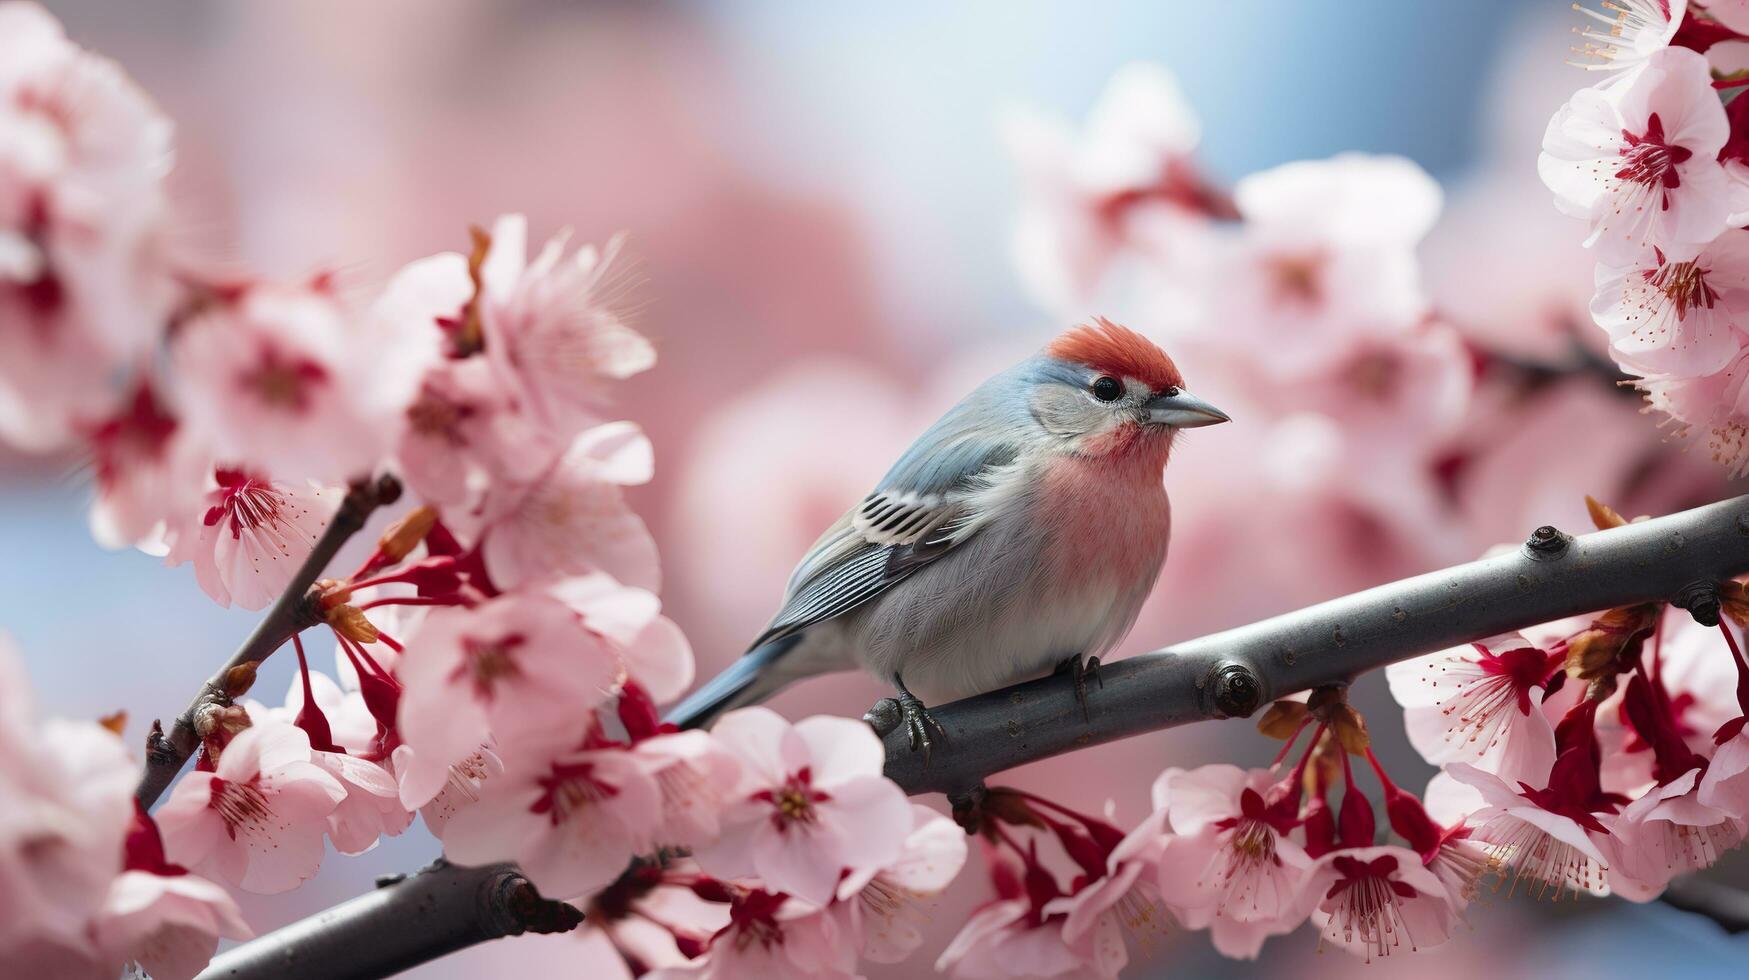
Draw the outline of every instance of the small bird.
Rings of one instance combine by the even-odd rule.
[[[985,382],[923,433],[868,495],[825,531],[793,571],[781,609],[743,657],[674,708],[667,719],[683,727],[703,727],[725,710],[763,700],[798,678],[861,666],[892,687],[913,748],[928,750],[938,729],[919,694],[939,704],[1056,670],[1072,672],[1085,709],[1085,676],[1131,628],[1167,557],[1171,513],[1161,477],[1177,430],[1229,421],[1226,414],[1184,390],[1181,372],[1160,348],[1137,332],[1100,318],[1062,333],[1036,355]]]

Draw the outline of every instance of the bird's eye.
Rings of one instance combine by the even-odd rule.
[[[1119,399],[1123,392],[1122,386],[1118,380],[1109,376],[1101,376],[1092,383],[1091,390],[1095,397],[1102,401],[1110,402]]]

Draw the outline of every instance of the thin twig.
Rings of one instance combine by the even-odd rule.
[[[1090,718],[1084,718],[1070,674],[1059,674],[936,708],[931,712],[947,731],[946,743],[936,745],[928,762],[912,750],[889,700],[876,705],[870,719],[885,736],[888,776],[911,793],[947,792],[951,799],[974,799],[990,774],[1068,751],[1199,720],[1245,716],[1273,698],[1325,684],[1347,681],[1360,672],[1494,634],[1624,604],[1671,599],[1701,617],[1717,615],[1715,583],[1749,572],[1749,495],[1652,520],[1576,538],[1541,527],[1519,551],[1380,587],[1100,668],[1103,687],[1089,696]],[[355,900],[239,947],[220,959],[203,977],[259,978],[376,977],[388,974],[357,969],[361,961],[379,962],[369,945],[393,943],[392,969],[402,969],[461,948],[467,929],[425,929],[409,919],[416,908],[449,922],[479,913],[474,899],[397,886],[388,893]],[[407,880],[409,885],[433,873],[428,870]]]
[[[211,676],[166,733],[161,722],[155,721],[147,737],[144,774],[135,795],[143,806],[150,808],[168,787],[201,743],[196,723],[203,711],[231,703],[226,684],[237,668],[258,664],[296,633],[321,621],[310,589],[345,542],[362,528],[376,508],[394,503],[402,491],[398,480],[387,475],[353,483],[338,509],[283,592],[232,657]]]

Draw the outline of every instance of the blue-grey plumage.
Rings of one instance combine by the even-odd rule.
[[[1039,354],[983,383],[920,436],[869,495],[823,534],[792,573],[784,604],[747,656],[675,708],[668,719],[687,727],[703,725],[727,709],[762,700],[797,678],[861,666],[898,689],[907,706],[963,697],[1049,671],[1067,660],[1106,653],[1127,633],[1159,573],[1167,548],[1171,516],[1161,476],[1175,430],[1222,421],[1227,417],[1184,391],[1177,369],[1160,349],[1131,331],[1102,320],[1067,332]]]

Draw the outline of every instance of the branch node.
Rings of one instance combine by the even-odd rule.
[[[969,787],[947,794],[952,810],[953,819],[969,836],[979,832],[982,826],[982,806],[988,794],[988,787],[981,781]]]
[[[878,736],[884,738],[898,727],[902,720],[902,710],[897,700],[893,698],[881,698],[863,715],[863,720],[870,725]]]
[[[1710,627],[1719,625],[1721,603],[1718,584],[1712,581],[1702,580],[1686,585],[1672,602],[1672,604],[1689,612],[1696,622],[1703,626]]]
[[[1542,525],[1532,532],[1525,544],[1526,553],[1533,559],[1544,560],[1560,557],[1568,550],[1573,538],[1551,525]]]
[[[540,934],[552,934],[570,932],[584,921],[584,911],[568,903],[544,898],[527,878],[513,872],[507,876],[501,888],[502,901],[509,918],[507,934],[514,935],[529,932]]]
[[[1262,699],[1261,685],[1255,674],[1246,666],[1229,662],[1218,667],[1214,673],[1214,705],[1223,717],[1248,717],[1260,706]]]

